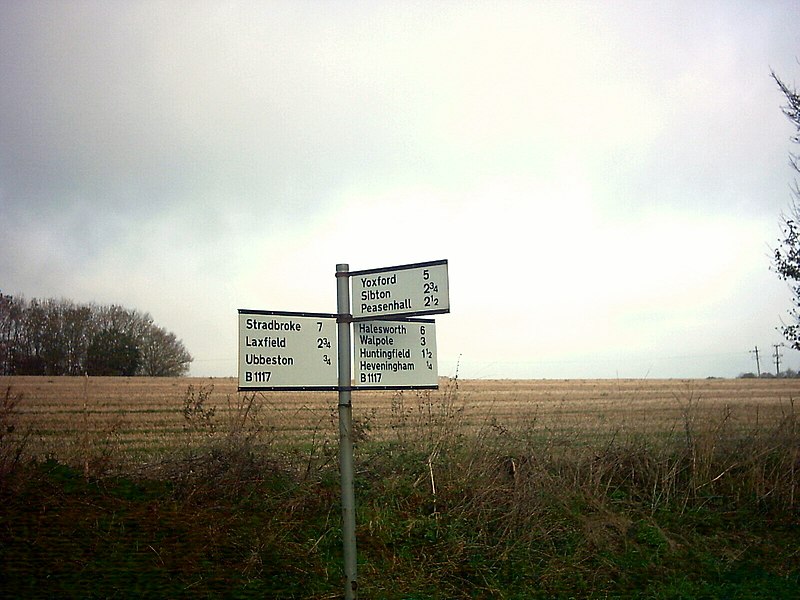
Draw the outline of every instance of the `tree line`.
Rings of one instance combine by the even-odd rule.
[[[155,324],[150,314],[114,305],[79,304],[63,299],[28,300],[23,297],[7,295],[0,292],[0,375],[60,375],[181,376],[187,374],[192,357],[181,342],[174,334]]]
[[[800,378],[800,373],[792,369],[787,369],[777,374],[770,372],[763,372],[759,374],[749,372],[741,373],[737,378],[748,379],[773,379],[777,378],[784,379],[791,379]]]

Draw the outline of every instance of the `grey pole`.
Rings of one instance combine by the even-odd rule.
[[[357,595],[357,554],[356,549],[354,483],[351,390],[351,325],[349,278],[349,264],[336,264],[337,287],[338,383],[339,431],[340,435],[339,454],[341,485],[342,517],[342,527],[345,580],[345,600],[354,600]]]

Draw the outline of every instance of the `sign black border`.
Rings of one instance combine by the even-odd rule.
[[[266,315],[289,316],[318,317],[319,318],[337,318],[339,315],[335,313],[307,312],[288,311],[268,310],[246,309],[238,309],[238,314],[257,314]]]
[[[448,264],[448,259],[437,260],[386,267],[368,269],[364,270],[350,271],[346,273],[348,276],[372,274],[384,272],[405,270],[430,266],[437,266],[445,264]]]
[[[402,390],[437,390],[440,386],[437,384],[432,386],[426,385],[422,385],[414,386],[416,385],[402,386],[373,386],[369,387],[359,386],[353,386],[350,388],[354,391],[367,391],[371,390],[375,391]]]
[[[298,387],[280,386],[278,387],[237,387],[237,391],[242,392],[254,391],[255,392],[290,391],[298,391],[302,392],[313,391],[338,391],[340,390],[339,386],[308,386]]]

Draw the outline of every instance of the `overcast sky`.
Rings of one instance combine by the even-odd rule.
[[[468,378],[729,377],[757,369],[750,350],[759,346],[763,370],[775,369],[771,357],[792,295],[770,269],[770,249],[778,244],[780,217],[790,204],[792,126],[779,109],[785,102],[769,73],[772,68],[791,85],[800,84],[800,1],[652,2],[41,2],[10,0],[0,3],[0,289],[5,293],[125,306],[151,313],[158,324],[177,334],[195,358],[191,375],[234,376],[237,368],[237,309],[336,312],[335,264],[347,263],[355,270],[448,258],[452,313],[436,316],[440,374]],[[800,353],[784,348],[783,366],[800,368]]]

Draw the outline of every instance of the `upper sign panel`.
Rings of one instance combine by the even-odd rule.
[[[352,316],[354,320],[390,318],[389,317],[444,313],[449,312],[449,285],[447,260],[429,262],[350,272],[352,295]]]

